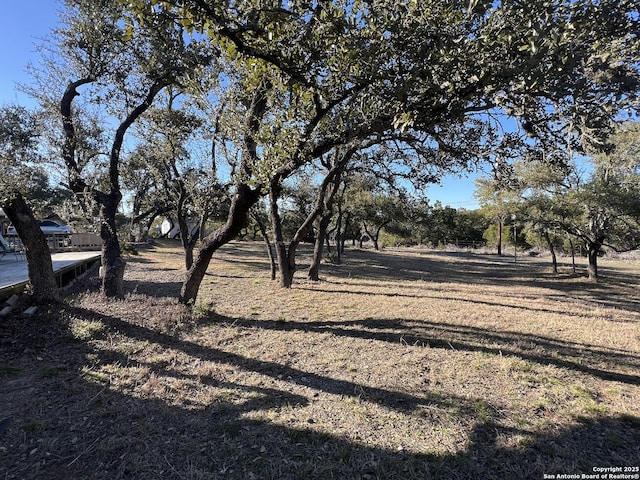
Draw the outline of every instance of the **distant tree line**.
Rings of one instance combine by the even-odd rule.
[[[638,122],[626,122],[621,124],[609,138],[608,149],[570,161],[560,161],[551,154],[545,152],[531,158],[521,158],[492,176],[478,181],[478,196],[485,210],[497,225],[514,224],[519,226],[523,236],[518,240],[545,247],[551,253],[553,268],[557,272],[556,252],[559,248],[572,253],[576,247],[583,248],[588,258],[588,277],[596,281],[598,275],[598,258],[605,248],[618,252],[640,249],[640,128]]]

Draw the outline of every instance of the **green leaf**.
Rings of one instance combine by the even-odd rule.
[[[134,28],[132,24],[127,24],[125,28],[125,30],[122,39],[126,42],[130,41],[133,37],[134,32]]]

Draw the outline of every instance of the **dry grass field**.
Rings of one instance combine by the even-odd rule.
[[[305,281],[306,251],[302,250],[294,289],[284,291],[271,281],[262,243],[239,242],[226,246],[212,262],[192,315],[175,302],[182,277],[182,256],[177,244],[161,243],[128,259],[126,300],[106,303],[94,292],[98,281],[90,276],[75,285],[67,302],[26,320],[16,316],[0,321],[0,479],[543,479],[545,474],[592,474],[594,467],[639,467],[640,458],[640,263],[601,261],[602,280],[596,285],[562,267],[560,275],[552,275],[547,261],[535,257],[518,259],[468,253],[420,250],[348,251],[343,265],[323,265],[321,283]]]

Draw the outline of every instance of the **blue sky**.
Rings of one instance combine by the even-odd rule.
[[[427,190],[427,196],[434,202],[438,200],[445,204],[457,209],[462,208],[472,210],[478,207],[478,202],[473,196],[475,185],[475,181],[476,175],[468,174],[470,175],[462,177],[452,176],[445,176],[440,185],[434,185]]]
[[[60,4],[54,0],[2,0],[2,14],[0,18],[0,63],[0,104],[17,103],[24,105],[31,105],[30,99],[16,89],[16,83],[27,83],[30,79],[26,74],[25,69],[28,63],[37,61],[37,55],[35,51],[35,45],[39,43],[57,23]]]
[[[15,103],[27,106],[33,106],[30,98],[16,89],[16,83],[29,83],[29,78],[25,71],[28,62],[36,63],[38,58],[35,47],[58,23],[58,13],[61,8],[60,2],[53,0],[2,0],[2,14],[0,18],[0,72],[0,105]],[[472,209],[477,207],[477,201],[473,198],[474,178],[448,176],[443,179],[442,185],[430,187],[427,194],[433,201],[440,200],[443,204],[458,208]]]

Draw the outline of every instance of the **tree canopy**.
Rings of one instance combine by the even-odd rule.
[[[412,128],[429,134],[441,154],[463,150],[459,133],[467,133],[468,148],[486,146],[486,131],[496,123],[480,113],[499,113],[516,118],[524,132],[548,141],[561,141],[575,150],[604,145],[610,121],[622,107],[637,107],[638,73],[638,19],[636,2],[626,0],[559,2],[540,0],[525,3],[512,1],[460,3],[456,1],[400,2],[349,0],[325,2],[296,1],[280,2],[249,1],[238,3],[193,0],[177,1],[140,0],[129,2],[135,14],[130,20],[150,21],[159,11],[169,11],[191,32],[201,32],[231,55],[261,61],[278,68],[291,88],[302,87],[317,96],[316,107],[333,107],[334,112],[357,114],[361,126],[372,120],[380,127]],[[329,105],[330,100],[339,98],[360,100]]]
[[[166,89],[175,87],[201,109],[198,121],[213,139],[212,155],[228,162],[232,196],[226,223],[206,238],[187,275],[180,300],[192,303],[213,252],[241,230],[249,211],[262,195],[270,194],[273,230],[279,232],[278,198],[288,177],[334,152],[360,152],[370,167],[420,183],[437,180],[444,171],[464,170],[486,160],[507,171],[515,158],[522,158],[560,166],[569,165],[572,154],[610,153],[614,123],[623,111],[637,112],[640,81],[640,20],[634,0],[555,2],[549,0],[515,1],[431,1],[342,0],[322,1],[122,0],[118,2],[67,0],[68,15],[65,24],[55,32],[49,61],[32,90],[49,113],[56,132],[48,141],[64,161],[70,191],[90,194],[99,205],[106,271],[104,290],[107,295],[120,295],[123,268],[114,218],[122,197],[123,163],[158,157],[156,135],[137,139],[137,155],[121,155],[132,126],[147,117],[147,127],[176,132],[175,141],[192,136],[198,127],[184,116],[177,132],[173,120],[152,107]],[[188,158],[180,145],[173,157]],[[178,187],[187,179],[181,172]]]

